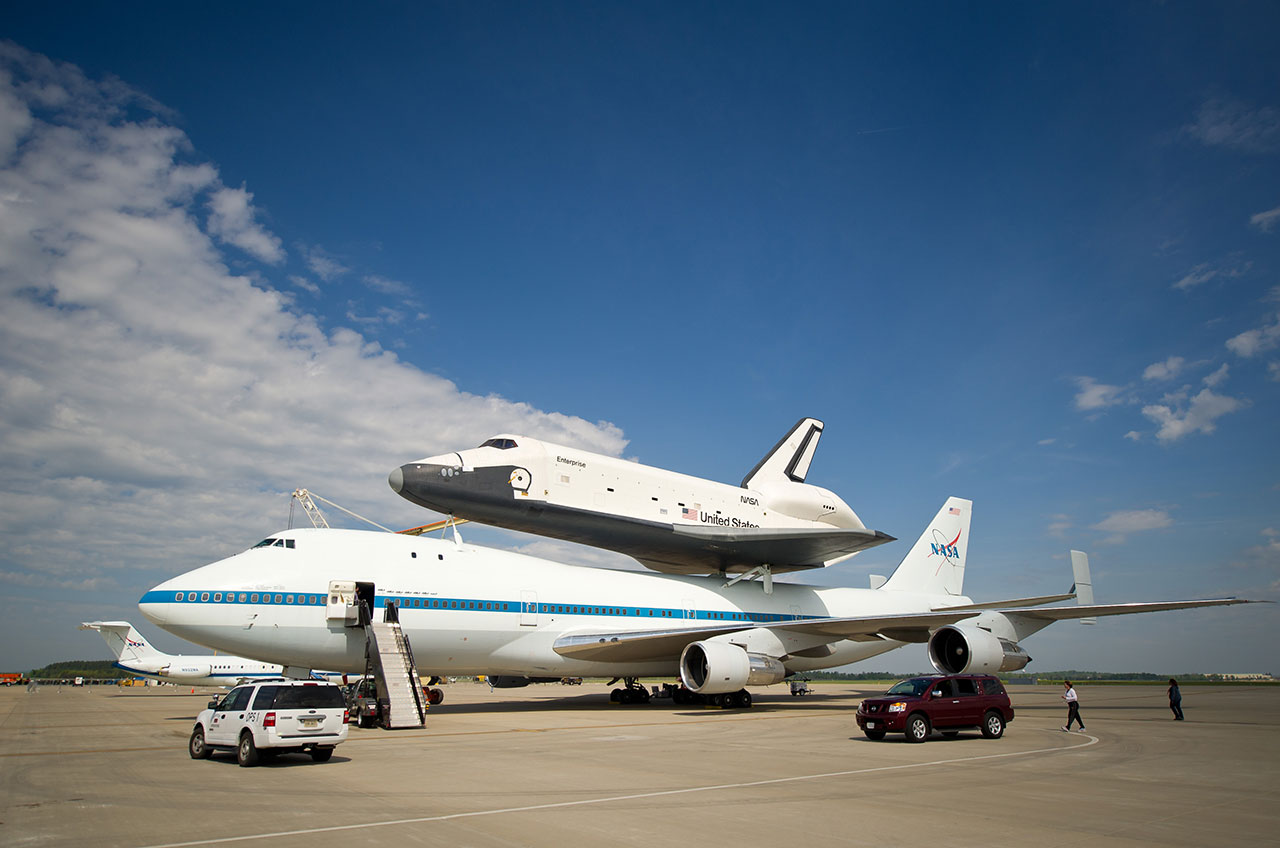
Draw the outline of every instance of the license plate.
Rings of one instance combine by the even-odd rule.
[[[320,723],[318,719],[301,719],[300,723],[303,728],[309,729],[313,729],[319,726]]]
[[[872,721],[867,721],[866,723],[866,727],[874,729],[876,725],[876,722]]]

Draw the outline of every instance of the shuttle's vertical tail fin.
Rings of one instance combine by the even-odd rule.
[[[80,629],[98,631],[115,655],[118,662],[135,662],[167,656],[150,645],[129,622],[88,622],[80,624]]]
[[[951,496],[946,502],[882,588],[886,590],[955,595],[962,595],[965,564],[972,508],[972,501]]]
[[[1070,550],[1074,580],[1072,591],[1076,594],[1078,604],[1084,606],[1093,605],[1094,599],[1089,563],[1087,554],[1080,551]],[[1092,625],[1097,623],[1097,617],[1080,618],[1081,625]]]
[[[752,488],[757,485],[785,481],[803,483],[807,475],[823,429],[823,422],[813,418],[806,418],[798,422],[746,476],[741,483],[742,488]]]

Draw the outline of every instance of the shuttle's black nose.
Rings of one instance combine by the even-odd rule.
[[[403,467],[398,467],[389,474],[388,482],[393,491],[398,494],[402,491],[404,483],[404,478]]]

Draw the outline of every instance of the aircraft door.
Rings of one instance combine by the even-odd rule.
[[[687,599],[682,599],[683,617],[690,620],[696,618],[696,613],[694,600],[685,598]]]
[[[538,601],[536,592],[532,590],[521,590],[520,626],[538,626]]]

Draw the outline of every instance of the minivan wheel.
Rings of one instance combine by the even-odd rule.
[[[189,742],[189,754],[192,759],[208,759],[211,755],[211,749],[205,744],[204,732],[202,726],[196,726],[192,733]]]
[[[985,715],[982,727],[982,732],[984,737],[990,739],[997,739],[1002,737],[1005,726],[1002,716],[997,712],[992,710]]]
[[[237,749],[237,756],[238,764],[242,767],[251,767],[257,765],[259,761],[259,753],[257,749],[251,732],[245,730],[241,735]]]
[[[906,741],[914,743],[921,743],[926,740],[930,732],[929,724],[926,718],[922,715],[917,714],[909,717],[906,727]]]

